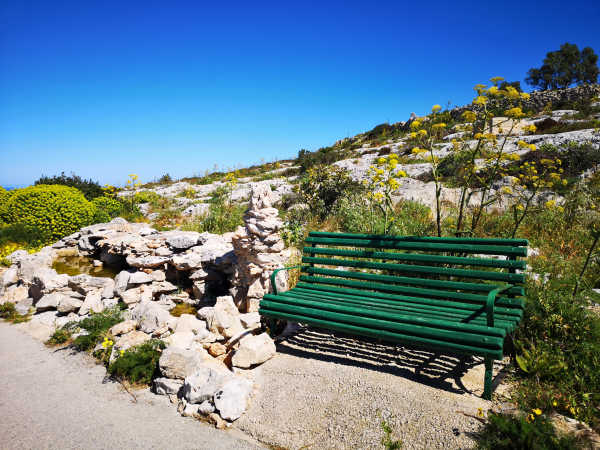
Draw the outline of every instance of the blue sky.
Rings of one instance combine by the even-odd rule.
[[[137,173],[144,182],[167,173],[178,179],[215,166],[251,165],[259,160],[295,156],[300,149],[316,149],[386,122],[406,120],[412,111],[424,115],[433,104],[463,105],[473,98],[472,87],[495,76],[523,82],[528,69],[540,66],[546,53],[568,42],[600,52],[598,25],[600,3],[596,0],[563,2],[553,1],[458,2],[248,1],[211,2],[197,1],[78,0],[74,1],[0,0],[0,186],[27,186],[41,176],[72,172],[105,183],[124,183],[128,174]]]

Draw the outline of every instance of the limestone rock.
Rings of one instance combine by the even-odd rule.
[[[8,302],[16,304],[25,299],[29,297],[29,290],[27,287],[21,286],[18,287],[14,285],[8,288],[0,299],[0,305]]]
[[[131,319],[137,321],[142,331],[146,333],[152,333],[161,328],[173,326],[177,323],[177,318],[170,315],[168,311],[164,309],[155,303],[150,301],[151,302],[141,303],[132,310],[131,315]]]
[[[160,266],[164,264],[169,261],[169,257],[153,256],[146,256],[137,258],[129,255],[126,259],[128,264],[133,267],[146,268],[155,268]]]
[[[33,299],[29,297],[20,301],[15,305],[15,309],[17,313],[25,317],[28,313],[33,304]]]
[[[198,413],[205,415],[209,415],[215,411],[215,408],[213,404],[208,401],[203,401],[198,408]]]
[[[140,331],[131,331],[123,336],[114,344],[114,349],[119,350],[127,350],[140,344],[150,339],[150,338],[147,334]]]
[[[79,311],[79,315],[84,315],[89,313],[89,311],[93,311],[95,313],[101,312],[104,308],[102,301],[101,291],[100,290],[93,292],[93,291],[88,293]]]
[[[182,331],[180,332],[176,332],[164,339],[164,341],[168,343],[171,347],[177,347],[185,349],[189,349],[191,344],[194,339],[196,335],[193,331]]]
[[[232,316],[222,311],[214,310],[211,315],[207,319],[207,327],[211,332],[220,334],[226,337],[231,337],[244,331],[238,316]]]
[[[222,297],[217,297],[216,302],[214,306],[215,310],[224,312],[232,316],[239,315],[239,311],[233,300],[232,296],[220,296]]]
[[[178,249],[187,249],[196,245],[198,242],[199,233],[196,233],[192,235],[180,235],[171,237],[166,240],[166,243],[173,248]]]
[[[135,272],[129,277],[128,284],[131,285],[140,284],[151,283],[153,280],[153,276],[144,272]]]
[[[49,294],[44,295],[35,305],[38,312],[42,312],[51,310],[57,308],[60,301],[65,297],[68,296],[62,293],[54,292]]]
[[[247,405],[247,400],[253,389],[254,382],[249,379],[241,377],[236,377],[227,383],[219,390],[214,395],[214,403],[222,418],[228,420],[233,421],[239,418],[245,412]]]
[[[159,360],[159,367],[163,375],[168,378],[175,379],[184,379],[197,371],[204,363],[204,359],[201,352],[174,347],[170,347],[164,350]]]
[[[256,324],[260,323],[260,315],[257,311],[252,313],[248,313],[240,315],[240,319],[241,323],[245,328],[249,328]]]
[[[3,273],[1,281],[3,286],[7,286],[15,284],[19,281],[18,272],[18,268],[15,266],[10,267],[7,271]]]
[[[234,375],[224,366],[220,364],[207,362],[202,365],[198,370],[191,375],[185,378],[184,386],[182,391],[184,396],[189,403],[201,403],[212,398],[215,393],[224,385],[232,379]]]
[[[178,270],[187,270],[194,269],[201,266],[202,260],[201,254],[193,253],[185,253],[185,254],[173,256],[170,261]]]
[[[113,326],[110,330],[110,331],[113,335],[118,336],[129,332],[135,329],[138,323],[134,320],[128,320],[123,322],[122,322]]]
[[[199,320],[192,315],[186,314],[182,314],[179,318],[175,331],[178,332],[192,331],[195,335],[201,330],[206,330],[206,322]]]
[[[58,304],[57,309],[59,312],[64,313],[77,312],[84,302],[75,298],[63,296],[60,300]]]
[[[248,336],[240,342],[240,346],[233,356],[232,359],[232,364],[237,367],[244,368],[248,368],[255,365],[263,363],[273,357],[276,352],[276,347],[272,339],[265,333],[257,336]]]
[[[175,380],[167,378],[156,378],[154,381],[154,385],[156,393],[160,395],[168,395],[177,394],[183,385],[183,382],[179,380]]]

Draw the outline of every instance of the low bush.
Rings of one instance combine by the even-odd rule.
[[[600,124],[600,122],[594,119],[589,121],[583,122],[567,123],[555,121],[553,118],[547,118],[535,124],[536,130],[534,134],[539,135],[556,134],[574,131],[597,128]]]
[[[8,223],[14,225],[18,224],[30,229],[36,228],[51,240],[55,241],[78,230],[83,227],[92,224],[97,214],[97,210],[93,203],[89,202],[80,191],[75,188],[59,185],[48,185],[42,184],[15,190],[11,195],[5,207]]]
[[[483,450],[513,450],[517,449],[528,450],[568,450],[587,449],[591,447],[586,440],[579,439],[573,434],[559,435],[549,419],[545,415],[537,414],[542,411],[536,409],[529,415],[521,414],[514,415],[506,414],[499,414],[489,411],[488,422],[479,436],[476,449]]]
[[[99,313],[91,313],[91,316],[78,322],[68,322],[62,329],[70,334],[81,333],[73,341],[76,346],[81,350],[86,351],[93,349],[102,339],[111,327],[123,321],[123,314],[120,306],[116,305],[105,309]]]
[[[138,383],[150,385],[154,377],[159,375],[158,362],[162,352],[166,347],[165,341],[152,339],[145,342],[137,346],[122,352],[113,363],[109,365],[107,371],[110,375],[119,376],[133,383]]]
[[[312,167],[324,165],[330,165],[339,160],[345,159],[349,156],[349,152],[343,149],[339,149],[334,147],[325,147],[313,152],[303,149],[299,151],[298,157],[293,165],[299,165],[301,173],[307,172]]]
[[[98,220],[98,222],[107,222],[123,214],[126,209],[124,204],[120,201],[111,197],[104,196],[102,197],[93,198],[92,202],[96,207],[100,213],[103,213],[107,216],[101,218],[105,220]]]

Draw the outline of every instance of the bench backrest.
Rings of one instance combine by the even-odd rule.
[[[321,232],[311,232],[305,241],[309,246],[304,247],[302,263],[306,265],[300,278],[300,285],[309,285],[333,292],[338,292],[342,289],[363,290],[366,296],[373,296],[368,292],[387,293],[392,299],[395,295],[432,299],[436,303],[440,301],[458,301],[484,305],[489,292],[499,286],[510,284],[515,286],[502,294],[496,305],[503,308],[522,310],[523,300],[516,298],[524,295],[525,276],[516,272],[525,269],[526,263],[516,258],[527,256],[528,240],[518,239],[386,236]]]

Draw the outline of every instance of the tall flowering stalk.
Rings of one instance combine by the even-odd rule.
[[[135,174],[130,174],[129,177],[130,177],[126,182],[126,184],[125,188],[128,192],[130,197],[131,197],[131,210],[133,213],[134,204],[135,190],[140,187],[141,187],[142,183],[138,176]]]
[[[398,164],[398,156],[393,153],[388,156],[379,158],[376,165],[371,165],[368,171],[369,178],[363,182],[367,187],[369,191],[370,205],[370,230],[371,234],[375,234],[375,208],[379,209],[384,217],[384,226],[381,234],[390,234],[396,219],[394,209],[391,193],[399,188],[398,178],[407,177],[405,172],[401,170],[396,171]]]

